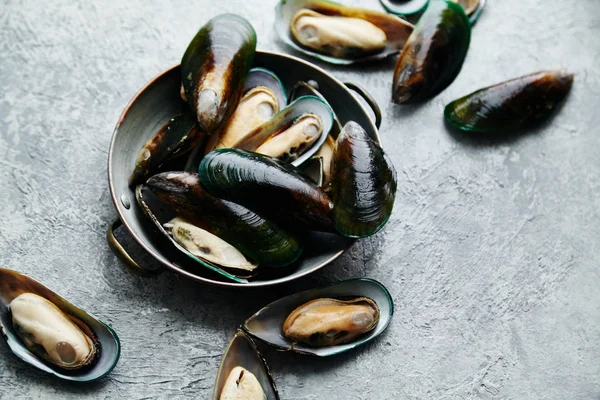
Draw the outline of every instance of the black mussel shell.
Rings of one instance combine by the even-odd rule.
[[[215,17],[201,28],[189,45],[182,59],[181,68],[183,89],[186,98],[193,111],[197,114],[197,118],[201,128],[209,134],[213,134],[231,115],[237,106],[243,94],[247,76],[253,61],[256,47],[256,34],[251,24],[242,17],[232,14],[223,14]]]
[[[463,131],[492,134],[507,133],[523,128],[530,128],[542,122],[551,116],[557,106],[565,99],[573,84],[573,74],[561,71],[545,71],[524,76],[482,89],[449,103],[445,108],[444,115],[447,122],[452,126]]]
[[[332,196],[334,204],[333,214],[335,226],[338,232],[348,237],[358,238],[373,235],[383,228],[390,216],[393,208],[397,184],[396,172],[391,161],[376,142],[372,140],[360,125],[355,122],[351,121],[345,125],[336,142],[333,154],[332,171]]]
[[[290,164],[272,157],[237,149],[218,149],[206,155],[200,164],[199,175],[203,186],[214,195],[243,205],[256,212],[271,218],[292,230],[305,229],[323,231],[333,231],[332,212],[333,205],[327,194]]]
[[[471,32],[470,22],[463,9],[459,4],[445,0],[432,0],[404,47],[395,67],[392,89],[392,100],[398,104],[424,101],[438,94],[451,84],[459,73],[461,69],[469,47]]]

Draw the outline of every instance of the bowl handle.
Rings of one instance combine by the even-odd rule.
[[[360,95],[371,108],[375,116],[375,125],[378,130],[381,125],[382,120],[382,116],[380,108],[375,100],[364,88],[357,84],[350,82],[344,82],[344,85],[355,92]]]
[[[106,236],[109,246],[118,258],[125,263],[126,267],[131,271],[142,276],[154,276],[164,272],[164,268],[153,269],[145,268],[140,265],[132,258],[114,235],[114,231],[122,225],[122,221],[120,219],[116,219],[109,227]]]

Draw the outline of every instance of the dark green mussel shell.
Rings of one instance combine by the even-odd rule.
[[[565,99],[573,84],[574,75],[563,71],[545,71],[524,76],[482,89],[449,103],[445,108],[444,115],[447,122],[453,127],[468,132],[486,133],[491,134],[506,133],[523,128],[530,128],[549,118],[557,106]]]
[[[199,174],[202,185],[214,195],[241,204],[258,213],[279,222],[288,229],[296,231],[304,229],[322,231],[333,231],[332,211],[333,205],[327,194],[290,164],[275,158],[238,149],[218,149],[206,155],[199,166]]]
[[[194,116],[186,113],[174,116],[151,137],[142,148],[136,161],[134,169],[129,181],[130,185],[136,185],[143,182],[147,177],[157,172],[157,169],[164,163],[177,158],[186,154],[198,145],[204,137],[204,132],[201,131]]]
[[[344,236],[355,238],[367,237],[376,233],[383,228],[390,216],[393,208],[397,184],[396,172],[391,161],[376,142],[372,140],[360,125],[351,121],[345,125],[336,142],[333,155],[332,170],[332,194],[334,205],[333,214],[336,230]]]
[[[432,0],[404,47],[397,62],[394,72],[392,91],[392,100],[398,104],[424,101],[438,94],[451,84],[459,73],[461,69],[469,47],[471,32],[470,22],[463,9],[460,5],[450,1],[442,0]]]
[[[210,232],[231,244],[252,260],[266,267],[281,267],[291,264],[299,258],[303,250],[303,245],[295,237],[274,223],[238,204],[217,198],[206,191],[200,183],[198,175],[185,172],[164,172],[151,177],[146,184],[159,199],[182,216],[187,218],[195,225]]]
[[[254,58],[256,46],[256,34],[251,24],[242,17],[232,14],[223,14],[215,17],[202,27],[188,46],[181,63],[182,81],[185,96],[191,108],[196,114],[201,128],[209,134],[215,133],[223,122],[228,119],[236,108],[243,94],[246,79]]]

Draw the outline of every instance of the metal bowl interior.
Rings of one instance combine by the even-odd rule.
[[[197,264],[173,248],[165,238],[157,234],[136,203],[134,190],[128,186],[128,179],[139,151],[147,140],[173,116],[183,111],[184,103],[179,100],[180,76],[180,66],[175,66],[158,75],[136,94],[121,116],[114,132],[109,150],[108,167],[109,184],[112,198],[120,219],[134,239],[149,253],[168,268],[196,281],[228,287],[259,287],[283,283],[302,277],[323,267],[339,257],[355,241],[337,235],[312,232],[305,243],[305,251],[301,259],[291,267],[263,274],[247,283],[238,283],[230,281]],[[257,50],[253,66],[270,69],[279,76],[288,91],[299,81],[316,80],[321,92],[326,98],[342,123],[353,120],[360,124],[375,141],[379,142],[377,130],[368,113],[355,96],[345,85],[318,67],[295,57]]]

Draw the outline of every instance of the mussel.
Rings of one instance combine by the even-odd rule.
[[[110,373],[118,361],[120,354],[120,342],[115,332],[109,327],[84,311],[76,307],[38,282],[13,270],[0,268],[0,327],[10,348],[15,355],[35,367],[63,379],[75,381],[90,381],[98,379]]]
[[[329,232],[333,230],[332,214],[333,204],[325,192],[305,177],[293,166],[275,158],[237,149],[220,149],[207,154],[200,164],[199,175],[201,183],[210,193],[221,198],[241,204],[292,229],[306,229]]]
[[[329,356],[349,350],[374,339],[386,329],[393,314],[393,301],[387,289],[379,282],[369,279],[356,279],[339,282],[331,286],[300,292],[275,301],[260,310],[243,323],[242,329],[252,336],[278,349],[319,356]],[[309,314],[314,311],[321,314],[321,319]],[[337,319],[331,309],[336,309],[341,315]],[[300,329],[300,322],[307,322],[305,329]],[[356,315],[356,322],[351,321]],[[349,331],[344,336],[343,331]]]
[[[388,220],[393,208],[397,183],[396,172],[391,161],[378,144],[371,139],[361,126],[351,120],[344,127],[336,142],[333,153],[332,172],[332,199],[334,204],[333,215],[335,226],[338,232],[346,236],[356,238],[370,236],[381,230]]]
[[[380,0],[380,2],[388,12],[399,15],[408,16],[422,12],[429,5],[429,0]],[[474,24],[479,17],[485,5],[486,0],[450,0],[461,5],[469,17],[471,24]]]
[[[195,117],[186,113],[182,113],[172,118],[163,126],[148,140],[140,151],[131,176],[129,182],[132,186],[140,183],[149,176],[157,171],[162,164],[187,154],[194,148],[199,145],[205,135],[199,128]]]
[[[463,131],[489,134],[506,133],[511,133],[515,130],[532,127],[542,122],[550,117],[558,105],[565,99],[573,84],[574,75],[563,71],[543,71],[504,82],[482,89],[449,103],[445,108],[444,115],[448,124]]]
[[[197,117],[200,126],[207,134],[214,134],[235,110],[243,94],[246,79],[254,58],[256,46],[256,34],[250,23],[240,16],[232,14],[222,14],[213,18],[201,28],[189,45],[182,58],[181,65],[183,92],[187,101]]]
[[[334,114],[329,105],[318,97],[310,96],[304,96],[297,99],[282,110],[270,120],[248,133],[236,143],[232,147],[248,151],[256,152],[281,159],[297,166],[309,159],[321,146],[334,125]]]
[[[470,23],[462,7],[456,3],[448,0],[431,0],[428,7],[415,28],[402,51],[395,67],[392,88],[392,100],[398,104],[423,101],[437,95],[453,82],[461,69],[469,47],[471,32]]]
[[[282,327],[282,331],[285,337],[295,342],[301,342],[313,347],[328,346],[349,342],[375,328],[379,321],[379,310],[377,304],[371,299],[364,297],[359,297],[348,300],[342,300],[327,298],[321,298],[309,301],[295,309],[285,320]]]
[[[411,24],[395,16],[371,10],[345,6],[337,3],[325,0],[281,0],[276,9],[276,30],[279,36],[286,44],[295,49],[325,61],[337,64],[348,64],[383,59],[398,52],[403,47],[413,28]]]
[[[270,119],[282,109],[286,107],[287,101],[285,89],[277,76],[271,71],[261,68],[255,68],[250,71],[246,84],[244,95],[235,111],[224,127],[210,137],[205,149],[205,154],[215,149],[222,148],[232,147],[250,132]]]
[[[268,220],[240,205],[219,198],[214,196],[204,189],[200,182],[198,175],[185,172],[167,172],[153,176],[147,181],[146,186],[153,194],[177,216],[182,217],[197,227],[207,231],[229,243],[252,261],[262,266],[269,267],[277,267],[289,265],[299,258],[303,249],[302,243],[295,237],[273,222]],[[167,220],[158,221],[157,225],[168,222],[172,214]],[[230,278],[230,274],[211,268]],[[152,210],[152,214],[156,219],[156,213]]]
[[[265,361],[252,339],[239,329],[233,337],[224,353],[218,370],[213,393],[213,400],[280,400],[275,384]]]

